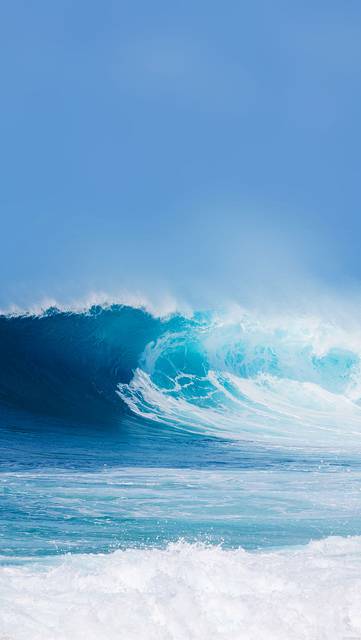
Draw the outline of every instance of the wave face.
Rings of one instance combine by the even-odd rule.
[[[332,324],[313,319],[295,319],[269,320],[245,312],[236,315],[196,314],[191,319],[180,316],[159,320],[142,310],[114,305],[108,308],[94,307],[83,313],[60,312],[53,309],[39,316],[0,317],[0,402],[2,406],[37,414],[99,422],[112,421],[126,412],[172,429],[281,446],[359,451],[361,442],[361,337],[356,333],[351,334]]]
[[[129,381],[145,346],[158,335],[160,323],[146,312],[129,307],[115,306],[108,308],[96,306],[83,313],[62,312],[52,308],[40,315],[0,316],[0,404],[42,415],[106,421],[108,417],[116,415],[122,410],[121,403],[117,402],[115,394],[116,385],[120,382]]]
[[[122,637],[132,640],[197,640],[241,638],[247,640],[266,638],[282,640],[359,638],[361,634],[360,598],[361,538],[331,538],[309,545],[302,550],[251,554],[241,550],[226,551],[219,548],[179,543],[162,550],[153,549],[118,551],[110,555],[66,556],[55,562],[40,563],[36,566],[14,567],[0,571],[0,591],[3,605],[0,615],[4,637],[30,640],[67,639],[110,640]]]

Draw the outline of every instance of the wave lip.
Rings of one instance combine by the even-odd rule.
[[[361,537],[347,538],[330,538],[309,544],[303,548],[275,552],[249,553],[241,549],[233,550],[177,542],[162,550],[152,549],[117,551],[108,555],[66,556],[54,561],[45,560],[34,565],[7,568],[0,571],[0,588],[3,604],[0,614],[2,634],[14,640],[84,639],[95,640],[105,637],[110,640],[121,637],[140,640],[197,640],[241,638],[247,640],[266,638],[284,640],[310,638],[314,640],[356,638],[361,635],[360,599],[361,595]]]

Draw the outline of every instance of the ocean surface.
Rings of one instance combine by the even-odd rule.
[[[339,640],[361,639],[361,332],[343,328],[330,318],[274,316],[239,310],[158,317],[141,308],[111,304],[74,312],[51,308],[39,314],[0,315],[0,640],[114,640],[206,640]]]

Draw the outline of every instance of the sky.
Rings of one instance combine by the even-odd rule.
[[[303,282],[316,282],[318,287],[357,290],[361,279],[360,243],[361,55],[361,5],[359,1],[213,1],[71,0],[5,0],[0,3],[0,305],[27,304],[48,297],[66,300],[97,292],[142,291],[154,296],[166,293],[187,297],[196,305],[224,295],[240,300],[256,290],[260,296],[295,295]]]

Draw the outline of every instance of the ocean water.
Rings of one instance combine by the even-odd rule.
[[[0,639],[167,639],[361,639],[361,333],[317,317],[271,317],[243,310],[157,317],[140,308],[113,305],[72,312],[52,308],[38,315],[0,315],[0,467]]]

